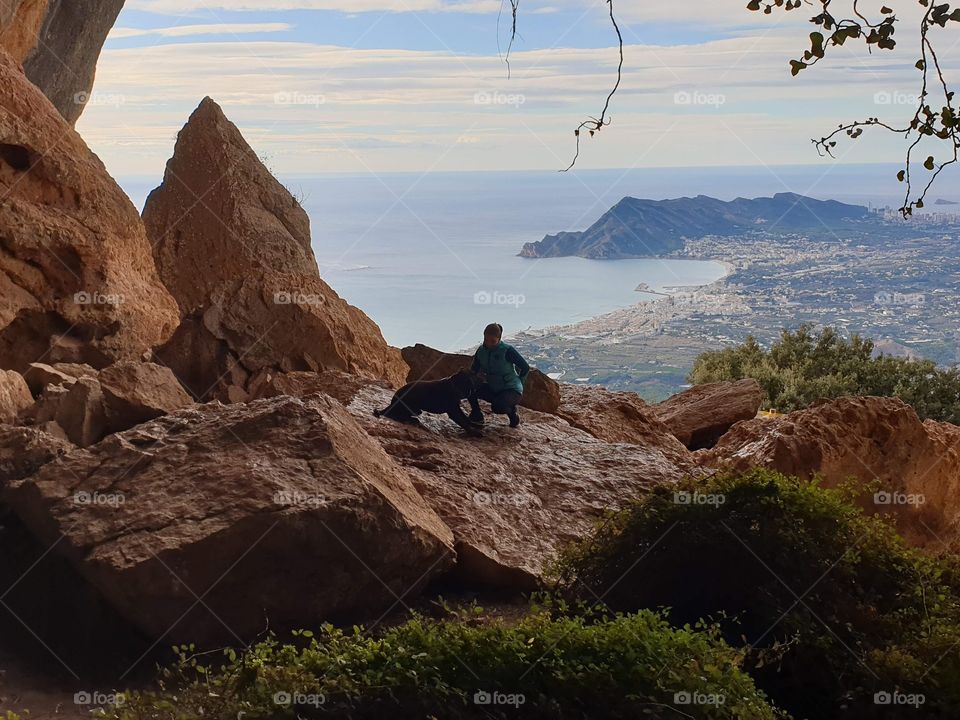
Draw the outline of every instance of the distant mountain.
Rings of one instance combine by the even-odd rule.
[[[535,258],[578,256],[595,259],[615,259],[664,255],[682,248],[685,239],[694,239],[709,235],[728,235],[753,230],[772,232],[830,228],[839,222],[868,220],[872,217],[867,207],[846,204],[831,200],[823,201],[792,193],[780,193],[770,197],[724,201],[703,195],[658,201],[625,197],[586,230],[581,232],[564,232],[547,236],[539,242],[525,244],[519,256]]]

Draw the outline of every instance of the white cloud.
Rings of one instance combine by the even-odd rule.
[[[130,0],[127,4],[128,8],[163,14],[186,14],[202,10],[227,11],[250,11],[265,12],[287,10],[332,10],[347,13],[372,12],[444,12],[487,13],[498,12],[501,0]]]
[[[282,32],[291,30],[293,26],[287,23],[220,23],[216,24],[204,24],[142,29],[138,28],[118,27],[113,28],[109,35],[109,39],[120,39],[149,36],[172,37],[184,37],[206,35],[232,35]]]

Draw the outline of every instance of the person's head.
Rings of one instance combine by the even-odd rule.
[[[491,348],[497,346],[501,340],[503,332],[503,329],[501,325],[497,323],[492,323],[485,327],[483,344],[487,347]]]

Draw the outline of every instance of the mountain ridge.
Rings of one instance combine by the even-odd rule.
[[[730,234],[759,229],[790,231],[819,227],[832,228],[832,223],[865,220],[871,216],[867,207],[830,200],[819,200],[791,192],[782,192],[769,197],[747,198],[739,197],[728,202],[704,195],[658,200],[624,197],[584,231],[568,231],[546,236],[540,241],[526,243],[518,256],[533,258],[577,256],[593,259],[621,259],[664,255],[683,248],[684,240],[713,235]]]

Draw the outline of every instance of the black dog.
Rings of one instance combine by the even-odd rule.
[[[478,427],[471,422],[461,408],[461,400],[466,399],[482,381],[482,377],[463,369],[452,376],[438,380],[428,381],[421,380],[408,383],[396,392],[391,402],[385,409],[374,411],[377,417],[385,416],[397,421],[411,423],[418,423],[416,416],[423,412],[446,414],[469,434],[478,436],[482,434]]]

